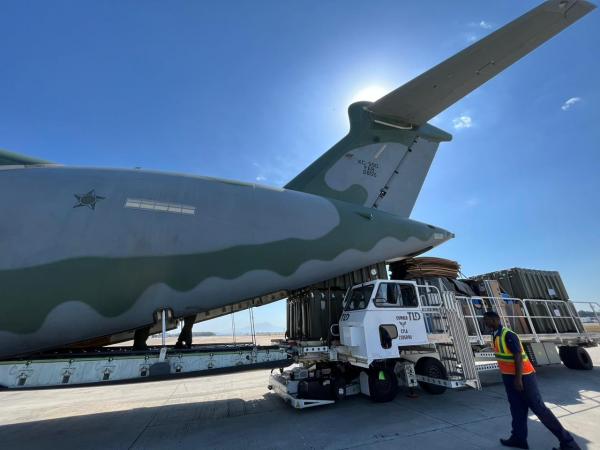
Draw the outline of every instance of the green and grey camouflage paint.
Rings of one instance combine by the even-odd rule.
[[[349,107],[350,131],[343,139],[285,186],[286,189],[296,190],[390,212],[403,217],[409,217],[440,142],[452,140],[452,135],[428,124],[408,129],[401,129],[386,125],[370,112],[371,102],[356,102]]]
[[[169,306],[178,318],[280,290],[296,289],[380,261],[422,251],[447,240],[451,235],[444,230],[361,206],[294,191],[202,178],[137,171],[129,171],[48,167],[0,170],[0,192],[12,192],[0,199],[4,216],[0,224],[0,277],[2,313],[0,317],[0,356],[59,346],[137,328],[152,322],[154,310]],[[126,207],[128,199],[141,199],[195,206],[195,214],[172,214],[168,212]],[[75,196],[92,190],[102,198],[93,209],[79,207]]]
[[[408,219],[440,142],[450,140],[451,136],[426,122],[595,8],[586,0],[549,0],[373,103],[360,102],[350,106],[350,133],[281,190],[230,181],[143,171],[61,168],[38,159],[0,150],[0,358],[115,335],[151,324],[155,310],[169,308],[180,318],[265,295],[310,285],[369,265],[425,251],[453,237],[448,231]]]

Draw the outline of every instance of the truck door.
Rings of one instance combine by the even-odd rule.
[[[393,281],[380,283],[374,296],[373,309],[368,313],[370,317],[369,324],[365,324],[365,328],[369,330],[366,335],[370,336],[368,347],[370,360],[386,358],[394,358],[399,356],[399,347],[406,346],[428,344],[428,339],[424,319],[419,303],[415,284]]]

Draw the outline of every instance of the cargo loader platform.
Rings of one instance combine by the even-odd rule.
[[[146,350],[136,350],[126,347],[107,347],[82,351],[56,352],[31,356],[26,358],[0,361],[0,387],[13,389],[26,388],[40,388],[121,382],[133,382],[182,376],[191,376],[224,371],[249,370],[254,368],[277,367],[286,365],[288,356],[283,349],[275,345],[267,346],[218,344],[194,346],[189,349],[179,349],[172,346],[157,347]]]

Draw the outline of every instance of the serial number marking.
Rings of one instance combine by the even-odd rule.
[[[379,167],[379,164],[377,163],[361,159],[361,160],[356,161],[363,167],[363,175],[371,176],[376,178],[377,176],[377,171]]]

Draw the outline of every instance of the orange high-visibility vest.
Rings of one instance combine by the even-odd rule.
[[[513,331],[505,327],[503,327],[501,335],[495,336],[494,339],[494,346],[495,356],[500,370],[502,374],[515,375],[516,371],[515,364],[514,355],[506,344],[506,337],[508,333],[513,333]],[[527,375],[535,372],[534,367],[523,348],[522,344],[520,343],[523,368],[522,366],[522,374]]]

